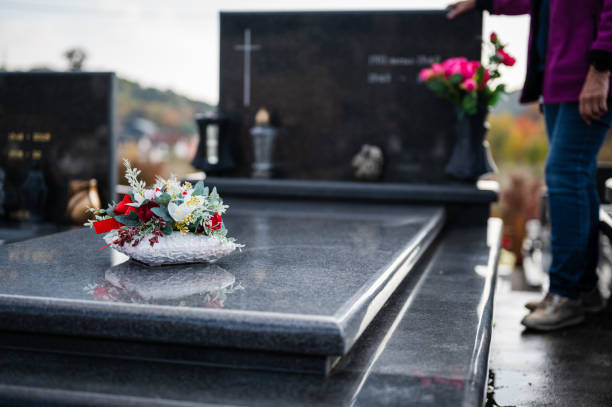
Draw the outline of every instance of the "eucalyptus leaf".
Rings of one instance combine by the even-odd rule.
[[[137,226],[141,223],[140,222],[136,214],[132,213],[128,214],[130,215],[118,215],[114,217],[114,219],[126,226]]]
[[[205,191],[204,190],[204,184],[201,180],[197,182],[193,190],[193,191],[192,195],[199,196],[203,196]]]
[[[105,213],[109,214],[109,215],[113,214],[116,206],[117,205],[113,202],[114,203],[110,203],[107,208]]]
[[[170,201],[171,201],[171,197],[168,193],[164,192],[155,200],[158,204],[165,206],[167,206]]]
[[[167,222],[171,222],[173,220],[172,219],[166,207],[160,206],[161,207],[157,207],[151,208],[151,211],[156,215],[160,217],[165,221]]]
[[[169,224],[166,225],[166,226],[161,229],[164,235],[171,235],[173,231],[172,226]]]

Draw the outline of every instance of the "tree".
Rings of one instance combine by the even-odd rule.
[[[87,56],[86,52],[81,48],[76,47],[68,50],[62,55],[67,59],[68,63],[68,70],[82,70],[83,68],[84,62]]]

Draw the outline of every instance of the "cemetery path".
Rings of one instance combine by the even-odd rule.
[[[608,305],[607,309],[597,315],[589,315],[584,324],[564,331],[542,334],[526,332],[520,324],[521,318],[527,313],[524,303],[542,297],[539,293],[519,291],[499,291],[496,296],[490,366],[495,378],[494,398],[498,406],[543,406],[568,407],[587,406],[591,407],[612,405],[612,317],[612,306]]]

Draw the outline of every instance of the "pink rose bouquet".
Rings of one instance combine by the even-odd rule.
[[[496,33],[492,33],[489,40],[490,45],[494,51],[488,61],[488,66],[484,66],[478,61],[471,61],[461,57],[450,58],[440,63],[436,63],[427,68],[422,69],[419,74],[419,79],[423,82],[439,96],[450,101],[460,107],[462,112],[469,115],[476,114],[479,107],[496,105],[501,94],[505,92],[505,84],[500,84],[492,88],[489,85],[489,80],[500,78],[499,65],[513,66],[517,60],[504,50],[505,46],[499,39]]]

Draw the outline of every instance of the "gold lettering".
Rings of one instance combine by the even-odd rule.
[[[19,133],[15,132],[10,132],[8,135],[8,140],[11,141],[23,141],[24,139],[24,133],[22,132]]]
[[[23,159],[24,157],[24,151],[22,150],[12,149],[8,151],[8,158],[11,159]]]
[[[33,135],[33,141],[36,142],[50,142],[51,140],[51,133],[47,132],[45,133],[39,132],[35,132]]]
[[[32,153],[32,159],[36,160],[40,160],[42,157],[42,151],[40,150],[33,150]]]
[[[9,218],[15,220],[26,220],[30,218],[30,214],[29,211],[21,209],[21,210],[14,211],[9,213]]]

